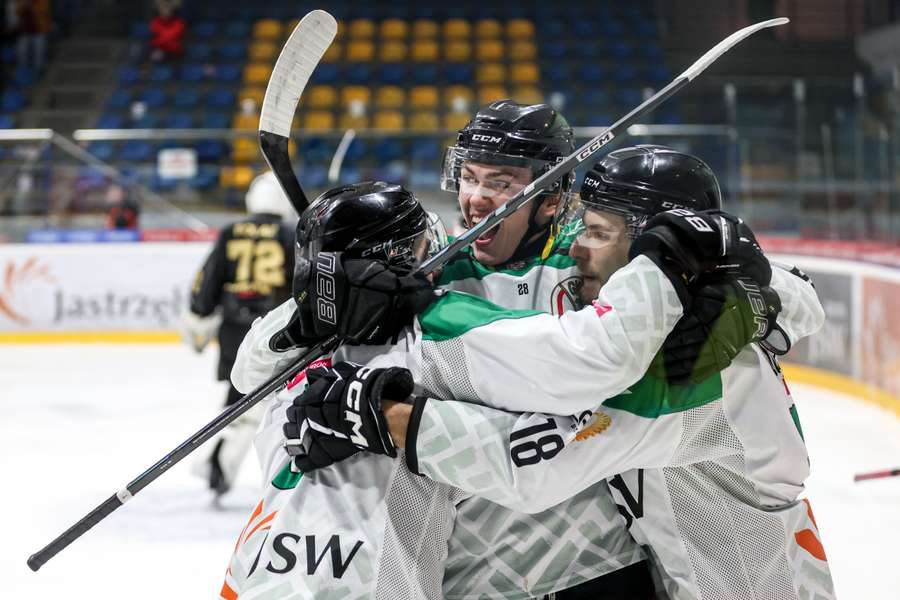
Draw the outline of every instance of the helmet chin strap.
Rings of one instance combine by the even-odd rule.
[[[548,196],[544,195],[537,201],[533,202],[530,210],[527,228],[518,244],[509,259],[503,262],[507,264],[529,258],[539,253],[543,261],[548,256],[555,237],[552,230],[553,218],[544,224],[537,224],[536,219],[537,214]]]

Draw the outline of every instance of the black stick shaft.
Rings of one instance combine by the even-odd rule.
[[[272,377],[234,404],[226,408],[223,412],[119,491],[114,494],[39,551],[30,556],[27,561],[29,568],[36,571],[53,557],[118,508],[169,469],[191,453],[202,444],[255,405],[287,383],[319,357],[331,353],[338,344],[338,336],[331,336],[310,349],[282,371]]]

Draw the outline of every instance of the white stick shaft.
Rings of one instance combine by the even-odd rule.
[[[762,29],[782,25],[788,23],[789,19],[782,17],[757,23],[742,29],[730,35],[708,51],[680,75],[686,77],[690,80],[692,80],[701,73],[711,64],[732,47],[747,37]]]

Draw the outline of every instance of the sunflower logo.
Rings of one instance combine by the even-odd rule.
[[[48,264],[41,265],[36,257],[29,257],[18,269],[13,261],[7,262],[3,275],[3,286],[0,292],[0,314],[21,325],[26,326],[30,324],[30,320],[16,309],[16,292],[21,289],[22,285],[30,281],[44,281],[48,283],[56,283],[56,279],[51,275]]]
[[[597,411],[591,415],[590,419],[586,425],[576,434],[575,441],[583,441],[589,438],[602,433],[611,426],[612,420],[610,416],[600,411]]]

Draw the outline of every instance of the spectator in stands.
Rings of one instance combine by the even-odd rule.
[[[160,0],[156,3],[157,13],[150,22],[151,39],[150,43],[151,49],[150,59],[154,61],[160,61],[180,57],[183,53],[183,40],[186,29],[186,24],[184,20],[177,12],[177,3],[165,0]]]
[[[140,210],[138,203],[133,199],[127,189],[117,184],[112,183],[107,190],[106,201],[109,208],[107,214],[107,222],[106,227],[109,229],[137,229]]]
[[[18,39],[17,44],[17,58],[20,66],[31,68],[38,72],[42,69],[46,55],[47,38],[52,26],[50,0],[17,0],[15,7],[15,17],[17,24]]]

